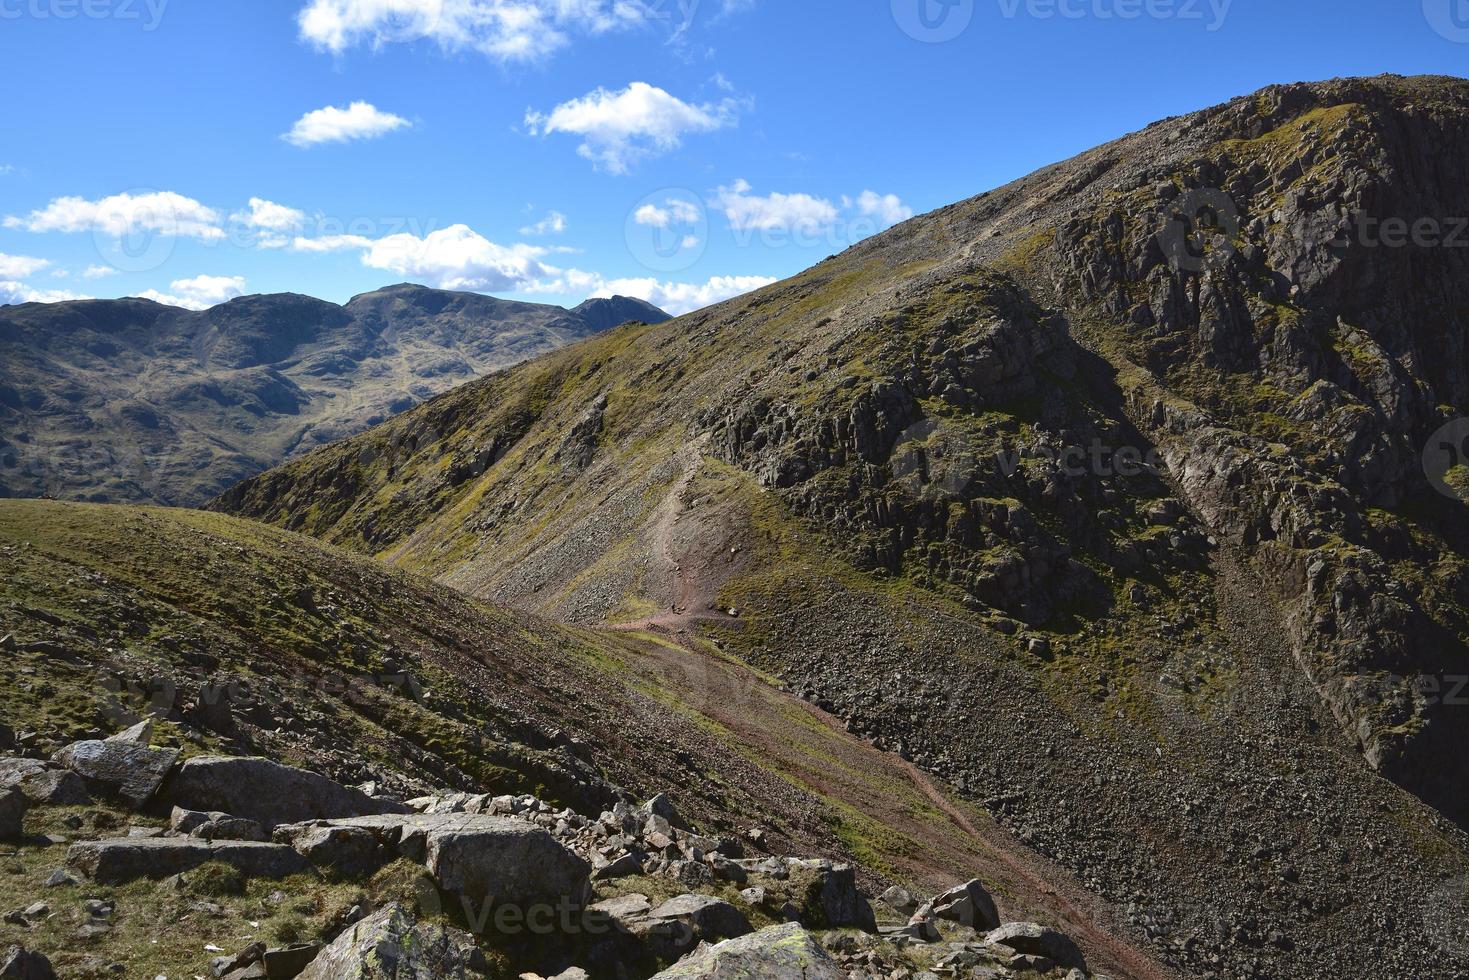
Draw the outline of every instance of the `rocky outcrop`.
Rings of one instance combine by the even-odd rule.
[[[101,884],[121,884],[141,878],[163,878],[189,871],[211,862],[218,862],[232,866],[247,876],[276,879],[308,871],[311,866],[290,847],[270,843],[225,841],[207,841],[189,838],[129,838],[83,842],[71,845],[67,854],[67,865]]]
[[[287,842],[325,869],[370,871],[400,855],[422,863],[441,889],[482,909],[508,904],[524,907],[543,903],[553,908],[578,908],[585,902],[591,867],[542,828],[512,818],[471,814],[377,815],[276,827],[275,839]]]
[[[196,811],[217,811],[256,822],[266,828],[302,821],[408,811],[406,807],[389,801],[374,799],[355,789],[345,787],[315,773],[256,758],[198,757],[186,761],[168,782],[163,798],[174,806]]]

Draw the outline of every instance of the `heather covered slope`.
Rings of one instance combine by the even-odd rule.
[[[591,300],[574,310],[401,284],[356,297],[344,307],[299,295],[249,296],[197,313],[136,299],[0,307],[0,496],[199,505],[236,482],[303,451],[352,435],[447,389],[632,319],[656,323],[668,317],[652,306],[626,297]]]
[[[1379,773],[1461,822],[1469,709],[1449,695],[1466,661],[1464,505],[1429,484],[1419,454],[1440,425],[1468,412],[1464,249],[1385,246],[1362,236],[1365,222],[1469,214],[1454,162],[1469,152],[1469,82],[1386,78],[1278,87],[1148,129],[980,197],[896,227],[782,284],[658,327],[625,327],[462,390],[234,489],[216,504],[395,561],[471,592],[579,622],[702,631],[845,718],[849,727],[952,781],[1032,845],[1072,868],[1190,976],[1443,976],[1459,951],[1438,917],[1467,867],[1463,834]],[[1218,234],[1180,223],[1207,206],[1221,216]]]

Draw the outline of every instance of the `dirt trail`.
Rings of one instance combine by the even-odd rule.
[[[688,629],[653,628],[667,642],[643,641],[631,645],[644,659],[639,666],[687,705],[729,732],[741,752],[766,769],[792,778],[810,793],[865,817],[905,843],[884,856],[896,876],[928,890],[938,890],[973,876],[993,887],[1007,919],[1041,918],[1066,932],[1082,946],[1094,971],[1132,980],[1176,980],[1176,975],[1143,952],[1121,940],[1105,927],[1104,904],[1089,893],[1069,872],[1021,845],[986,814],[943,788],[915,766],[847,732],[839,719],[765,682],[754,670],[710,652]]]
[[[675,539],[676,530],[687,509],[685,497],[703,462],[703,451],[710,437],[706,434],[687,445],[683,473],[654,512],[649,538],[651,561],[667,579],[668,611],[637,620],[609,625],[605,628],[624,632],[654,629],[682,632],[701,622],[728,622],[733,618],[717,607],[716,601],[721,578],[707,564],[688,556],[680,555]]]

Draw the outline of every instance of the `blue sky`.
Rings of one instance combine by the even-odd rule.
[[[0,82],[11,95],[0,151],[0,302],[140,294],[199,308],[244,292],[297,291],[336,301],[400,280],[568,305],[614,291],[641,295],[678,313],[793,273],[902,218],[971,196],[1163,117],[1208,106],[1272,83],[1384,72],[1464,74],[1469,61],[1469,0],[388,0],[0,0]]]

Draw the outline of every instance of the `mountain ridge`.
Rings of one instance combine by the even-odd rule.
[[[621,316],[666,319],[654,306],[624,297],[590,300],[576,311],[401,283],[355,297],[341,305],[295,293],[250,295],[195,312],[136,298],[0,307],[0,495],[194,505],[300,451],[344,437],[461,383],[597,332]]]

